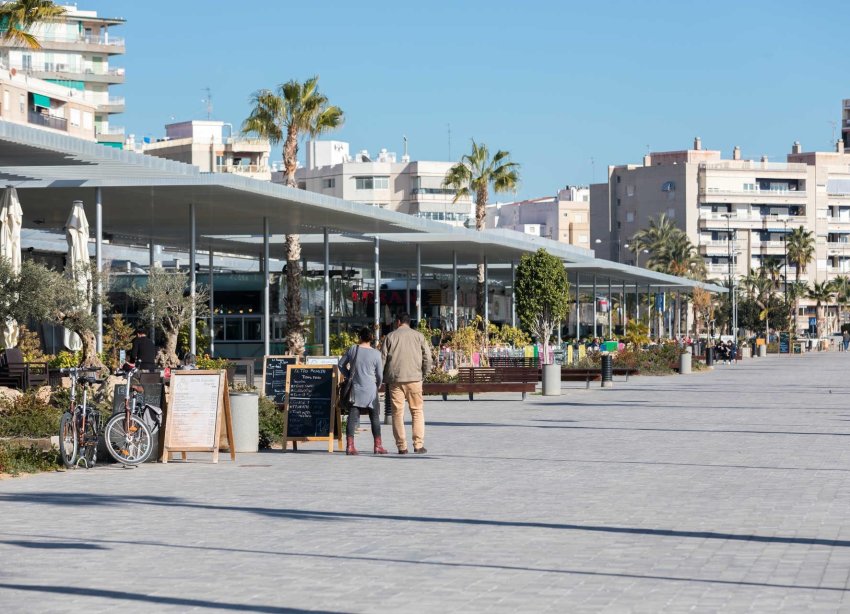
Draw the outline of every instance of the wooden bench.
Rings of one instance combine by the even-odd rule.
[[[586,381],[586,388],[590,388],[590,381],[601,381],[601,371],[598,369],[561,368],[561,382],[576,381]]]

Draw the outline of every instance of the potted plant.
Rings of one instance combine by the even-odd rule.
[[[549,342],[556,326],[566,317],[568,308],[569,285],[563,262],[542,248],[533,254],[526,254],[522,257],[516,270],[516,310],[522,324],[542,343],[543,355],[541,361],[543,365],[543,395],[559,395],[561,388],[561,367],[556,363],[547,364]]]

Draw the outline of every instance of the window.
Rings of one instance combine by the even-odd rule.
[[[322,188],[325,189],[335,188],[335,178],[325,178],[327,179],[322,179]]]
[[[579,235],[579,243],[588,243],[589,240],[587,235]]]
[[[19,110],[21,114],[24,114],[26,110],[26,97],[24,94],[20,94],[19,97]]]
[[[635,213],[630,211],[626,213],[626,221],[629,222],[634,222],[635,217]]]
[[[356,185],[356,189],[360,190],[387,189],[389,186],[389,177],[355,177]]]
[[[621,199],[619,198],[617,198],[617,202],[616,203],[618,207],[621,205]]]
[[[91,130],[93,127],[93,118],[92,113],[84,111],[82,115],[83,125],[84,130]]]
[[[629,197],[633,197],[635,192],[635,188],[634,185],[627,185],[626,190],[626,195]]]
[[[70,125],[78,127],[81,125],[81,114],[79,109],[70,108]]]

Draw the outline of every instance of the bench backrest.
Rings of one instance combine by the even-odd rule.
[[[22,351],[18,348],[9,348],[4,351],[3,358],[3,366],[10,367],[14,367],[23,366],[25,363]]]

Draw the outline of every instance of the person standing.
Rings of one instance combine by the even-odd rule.
[[[346,434],[346,455],[358,455],[353,438],[359,425],[361,409],[368,409],[370,418],[372,434],[374,439],[374,454],[387,454],[387,450],[382,447],[380,416],[380,406],[375,402],[382,379],[382,355],[370,346],[374,338],[371,328],[365,327],[359,331],[359,344],[353,346],[340,358],[338,365],[343,376],[347,379],[352,378],[354,401],[348,415]]]
[[[133,342],[131,348],[128,358],[128,362],[145,371],[152,371],[156,369],[156,349],[151,339],[147,337],[146,329],[139,327],[136,332],[136,337]]]
[[[422,383],[425,375],[430,371],[432,364],[431,350],[423,335],[419,332],[410,328],[410,316],[406,312],[396,318],[397,328],[383,339],[381,346],[381,353],[384,364],[383,374],[391,404],[393,419],[393,433],[399,454],[407,454],[408,450],[404,422],[404,404],[406,399],[411,414],[414,453],[421,454],[428,452],[424,446],[425,429],[424,406],[422,391]]]

